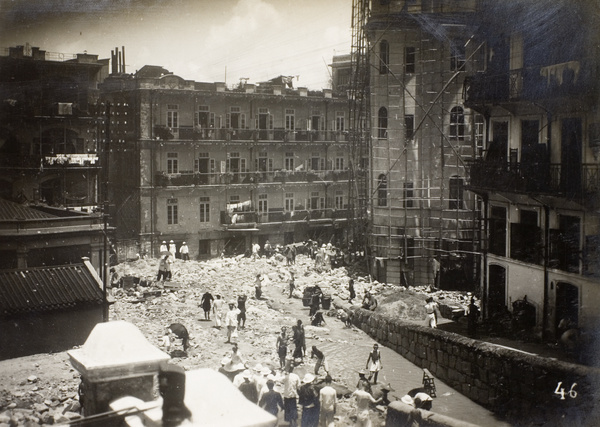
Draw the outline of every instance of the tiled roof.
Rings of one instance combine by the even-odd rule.
[[[29,219],[35,219],[56,218],[56,216],[34,209],[22,205],[17,203],[0,198],[0,220]]]
[[[19,270],[0,270],[0,317],[4,317],[17,314],[58,310],[83,305],[98,305],[103,303],[103,293],[96,278],[89,270],[85,264],[76,264],[61,266],[34,268]]]

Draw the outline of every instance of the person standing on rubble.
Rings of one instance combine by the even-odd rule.
[[[237,308],[238,306],[238,318],[237,316],[238,323],[238,327],[241,329],[245,329],[246,315],[246,304],[247,296],[243,294],[242,294],[238,296]]]
[[[165,252],[168,252],[168,247],[166,241],[162,241],[162,243],[159,250],[162,256]]]
[[[180,255],[182,260],[185,261],[189,261],[189,249],[185,241],[184,243],[183,241],[182,245],[179,250]]]
[[[237,338],[238,334],[237,335],[238,317],[238,311],[235,306],[235,302],[231,301],[229,304],[229,310],[226,315],[225,320],[225,325],[227,328],[227,339],[226,343],[231,343],[231,338]]]
[[[352,300],[356,297],[356,295],[354,287],[354,280],[350,278],[348,287],[349,293],[349,303],[352,304]]]
[[[215,326],[219,329],[221,329],[222,319],[223,312],[224,300],[221,299],[221,295],[216,295],[216,299],[214,300],[212,309],[213,311],[215,322]]]
[[[276,346],[280,362],[280,367],[282,371],[285,367],[286,360],[288,349],[288,339],[286,327],[282,325],[281,331],[277,339]]]
[[[168,251],[170,252],[173,258],[174,260],[177,252],[176,245],[173,240],[170,240],[169,245]]]
[[[292,298],[295,287],[295,283],[294,272],[292,271],[290,271],[289,288],[289,298]]]
[[[289,423],[289,427],[297,427],[298,411],[297,407],[298,391],[300,380],[299,376],[293,372],[293,364],[290,364],[286,369],[283,381],[284,415],[284,420]]]
[[[262,293],[262,277],[260,273],[258,274],[257,274],[255,282],[255,297],[258,301],[261,297]]]
[[[439,310],[438,303],[434,302],[433,297],[427,297],[425,306],[426,312],[426,325],[432,328],[437,328],[437,314]]]
[[[206,320],[210,321],[210,313],[214,299],[213,295],[208,291],[206,291],[203,295],[201,299],[201,305],[204,311],[204,315],[205,319]]]
[[[161,281],[162,280],[164,281],[168,279],[168,274],[169,272],[167,259],[169,258],[169,255],[165,255],[160,259],[159,264],[159,268],[157,277],[157,281]]]
[[[292,357],[295,359],[300,359],[302,360],[305,355],[306,350],[305,335],[305,331],[301,320],[297,320],[297,325],[293,327],[294,333],[293,339],[295,347]]]
[[[320,406],[320,416],[319,425],[322,427],[331,427],[335,426],[334,418],[337,407],[337,391],[331,386],[332,382],[332,378],[328,373],[325,378],[325,387],[321,388],[319,400]]]
[[[373,384],[376,384],[379,371],[382,369],[381,356],[380,352],[378,348],[378,344],[373,344],[373,351],[369,355],[367,362],[367,368],[370,373],[369,378],[369,382],[373,377]]]

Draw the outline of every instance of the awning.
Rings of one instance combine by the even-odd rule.
[[[256,228],[227,228],[226,231],[233,232],[249,232],[260,231],[260,229]]]
[[[512,204],[523,206],[547,206],[553,209],[558,209],[576,211],[585,211],[585,208],[577,202],[560,197],[545,195],[530,195],[506,192],[488,192],[489,200],[496,201],[510,202]]]

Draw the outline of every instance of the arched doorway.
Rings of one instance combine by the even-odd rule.
[[[506,309],[506,270],[503,266],[497,265],[489,265],[488,304],[488,315],[491,316],[498,313],[503,313]]]

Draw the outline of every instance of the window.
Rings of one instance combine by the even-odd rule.
[[[406,140],[410,140],[413,139],[414,135],[414,116],[412,115],[405,115],[405,136]]]
[[[450,47],[451,51],[451,71],[463,71],[464,69],[466,55],[465,54],[465,43],[458,40],[453,40]]]
[[[199,216],[199,220],[201,223],[205,223],[210,222],[210,198],[208,197],[200,197],[199,204],[200,209]]]
[[[344,112],[336,112],[335,130],[339,132],[341,132],[345,130],[345,121]]]
[[[335,195],[335,209],[343,209],[344,207],[344,202],[343,191],[341,190],[336,190]]]
[[[167,106],[167,127],[170,128],[178,128],[178,105],[174,105],[170,104],[168,105]]]
[[[295,167],[294,162],[294,153],[292,152],[286,152],[285,155],[284,163],[285,167],[285,170],[291,171],[294,170]]]
[[[325,170],[325,159],[320,157],[320,153],[312,153],[312,157],[310,159],[309,165],[311,170],[317,171],[321,170]]]
[[[463,204],[463,197],[464,183],[462,178],[454,176],[450,178],[449,185],[449,209],[464,209]]]
[[[382,174],[380,174],[378,180],[378,206],[383,207],[387,206],[387,179],[386,175]]]
[[[178,153],[167,153],[167,173],[170,174],[174,174],[178,173]]]
[[[288,130],[293,131],[295,128],[295,110],[293,109],[286,109],[285,112],[285,129]]]
[[[386,138],[387,136],[388,117],[387,110],[384,106],[379,109],[378,116],[378,138]]]
[[[325,204],[325,202],[324,197],[320,197],[320,192],[316,191],[318,192],[311,192],[310,197],[310,209],[323,209]]]
[[[239,203],[240,201],[240,196],[238,195],[231,195],[229,198],[229,203],[233,204],[234,203]]]
[[[416,51],[415,47],[405,47],[405,52],[404,50],[405,58],[405,73],[409,74],[414,73],[415,73]]]
[[[476,152],[477,157],[482,157],[484,148],[484,119],[483,115],[479,114],[474,114],[474,137]]]
[[[285,211],[286,211],[290,212],[294,210],[294,193],[285,193],[285,201],[284,199]]]
[[[170,225],[177,225],[178,223],[178,199],[176,198],[169,198],[171,199],[167,199],[167,224]]]
[[[338,154],[338,157],[335,158],[335,170],[344,170],[344,157]]]
[[[267,194],[259,194],[258,197],[258,210],[259,214],[266,214],[268,211],[268,205]]]
[[[413,199],[414,195],[413,184],[412,182],[405,182],[404,185],[404,200],[403,204],[405,208],[409,208],[414,207],[413,204]]]
[[[255,161],[255,171],[260,172],[272,172],[273,170],[273,159],[267,157],[267,153],[265,152],[259,152],[258,157]]]
[[[226,113],[226,123],[225,127],[229,129],[243,129],[247,128],[246,121],[246,115],[241,112],[241,107],[230,107],[230,113]]]
[[[379,45],[379,74],[388,74],[389,70],[389,45],[386,40],[382,40]]]
[[[463,140],[464,138],[465,123],[464,122],[464,113],[462,107],[455,107],[451,109],[450,118],[450,127],[449,131],[450,135],[450,139],[455,140]]]

